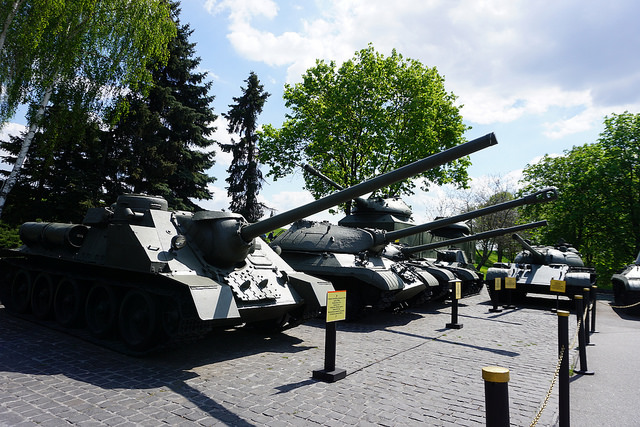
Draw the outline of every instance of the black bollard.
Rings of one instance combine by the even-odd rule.
[[[591,295],[592,301],[592,309],[591,328],[591,332],[594,333],[596,332],[596,318],[597,296],[597,287],[596,285],[592,285],[591,289],[592,289]]]
[[[508,389],[509,373],[508,369],[496,366],[482,367],[482,377],[485,382],[485,400],[486,426],[491,427],[506,427],[510,425],[509,406]]]
[[[452,303],[451,322],[446,324],[446,328],[451,329],[460,329],[464,326],[458,322],[458,301],[461,296],[461,281],[456,281],[450,284],[450,290]]]
[[[501,291],[501,278],[497,276],[494,280],[494,285],[493,283],[494,288],[494,292],[492,293],[492,297],[493,307],[488,311],[492,312],[496,312],[497,313],[502,312],[502,310],[499,306],[499,302]],[[488,282],[486,286],[489,286]]]
[[[557,312],[558,318],[558,349],[561,360],[559,374],[559,427],[570,427],[570,402],[569,371],[569,340],[568,333],[569,329],[568,324],[569,312],[560,310]]]
[[[584,316],[583,295],[576,295],[574,296],[576,303],[576,311],[578,326],[579,357],[580,361],[580,369],[573,372],[581,375],[592,375],[595,373],[593,371],[589,371],[587,365],[587,357],[586,353],[585,332],[584,323],[582,320]]]
[[[590,293],[591,289],[586,287],[583,290],[584,312],[585,312],[584,316],[584,320],[585,340],[585,345],[591,345],[590,340],[590,333],[591,329],[590,325],[591,315],[591,297]]]

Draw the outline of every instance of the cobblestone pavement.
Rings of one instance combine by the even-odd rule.
[[[520,308],[492,314],[485,289],[479,295],[463,299],[458,313],[462,329],[445,329],[451,318],[451,307],[441,304],[399,313],[372,313],[357,322],[338,322],[336,366],[347,371],[347,378],[329,384],[311,379],[312,371],[324,368],[324,323],[322,318],[284,332],[271,335],[243,329],[216,332],[188,346],[146,358],[132,358],[9,315],[0,305],[0,425],[83,426],[163,425],[304,426],[382,425],[473,426],[485,425],[483,367],[497,364],[510,370],[509,390],[511,425],[530,425],[549,390],[557,362],[557,315],[550,311],[556,300],[535,300]],[[556,387],[537,425],[555,425],[558,403]],[[572,320],[570,335],[576,326]]]

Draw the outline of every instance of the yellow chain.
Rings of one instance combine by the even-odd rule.
[[[550,387],[547,392],[546,396],[538,412],[534,418],[530,426],[531,427],[535,426],[539,420],[543,412],[546,407],[549,400],[558,377],[561,364],[564,354],[564,345],[560,352],[560,356],[557,362],[556,370],[552,379]]]
[[[558,377],[561,364],[564,354],[565,349],[563,345],[560,351],[560,356],[558,359],[556,369],[549,388],[539,410],[530,425],[530,427],[535,427],[547,405]],[[576,332],[573,338],[573,341],[569,348],[573,348],[578,338],[578,333],[580,329],[583,319],[580,320],[576,329]]]
[[[624,306],[616,306],[612,305],[609,307],[616,309],[625,309],[634,307],[640,305],[640,301],[633,304]]]

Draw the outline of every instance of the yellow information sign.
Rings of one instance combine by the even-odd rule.
[[[501,290],[501,279],[500,277],[496,277],[494,280],[494,290],[499,291]]]
[[[550,283],[550,291],[562,293],[566,293],[566,281],[552,279]]]
[[[514,277],[505,277],[505,289],[516,289],[516,278]]]
[[[346,319],[346,303],[347,293],[344,289],[340,291],[331,291],[327,293],[326,320],[328,322],[332,322],[344,320]]]
[[[455,284],[455,299],[459,300],[462,296],[462,285],[460,281],[456,281]]]

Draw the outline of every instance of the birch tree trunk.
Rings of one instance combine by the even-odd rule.
[[[16,183],[25,160],[32,141],[39,124],[44,115],[45,110],[48,104],[53,91],[53,86],[49,86],[46,90],[42,98],[34,119],[30,125],[29,130],[24,140],[18,155],[11,171],[4,183],[0,192],[0,218],[1,218],[4,206],[8,195]]]
[[[8,14],[3,27],[2,32],[0,35],[0,52],[3,50],[8,31],[11,24],[21,4],[25,0],[14,0],[12,10]]]

